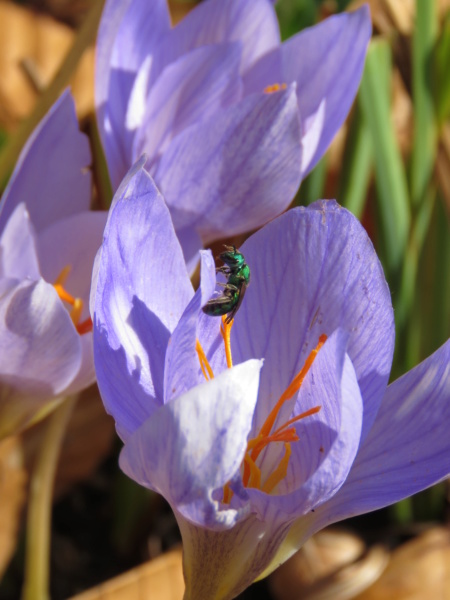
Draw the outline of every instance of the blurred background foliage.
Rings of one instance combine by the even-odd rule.
[[[450,329],[450,0],[369,0],[373,22],[373,36],[359,93],[349,117],[324,158],[303,183],[293,203],[306,205],[320,198],[335,198],[362,221],[373,241],[384,268],[395,311],[397,334],[392,380],[407,371],[439,347],[448,337]],[[110,420],[103,412],[95,387],[82,395],[67,437],[56,482],[54,550],[76,565],[72,568],[52,565],[61,578],[77,580],[72,586],[53,583],[54,598],[66,598],[77,590],[97,583],[172,546],[178,539],[173,519],[162,501],[130,481],[117,470],[117,445]],[[0,182],[5,184],[26,138],[63,88],[70,82],[75,96],[81,124],[90,137],[94,155],[95,203],[106,206],[111,194],[93,116],[93,45],[102,2],[85,0],[25,0],[14,3],[0,0]],[[26,481],[39,435],[39,426],[0,450],[0,473],[7,473],[8,487],[0,487],[0,547],[9,549],[0,555],[0,574],[18,546],[12,565],[0,587],[0,598],[16,598],[21,572],[21,513],[26,495]],[[353,520],[350,524],[367,543],[382,541],[393,546],[435,523],[448,524],[449,487],[444,483],[392,508]],[[335,13],[362,5],[360,0],[279,0],[276,6],[283,40]],[[273,579],[270,593],[263,582],[241,597],[294,599],[304,584],[295,579],[293,585],[296,595],[289,595],[289,567]],[[328,571],[322,564],[323,546],[330,557],[330,537],[313,542],[297,561],[294,573],[302,572],[301,560],[308,564],[309,583]],[[400,554],[410,575],[412,559],[420,574],[428,598],[430,565],[421,572],[416,545]],[[342,578],[332,598],[408,598],[397,590],[391,597],[381,585],[380,595],[366,591],[364,596],[342,591]],[[444,548],[438,558],[449,564],[449,540],[442,532],[425,538],[424,547]],[[89,550],[106,558],[86,559],[80,535],[83,522],[102,541],[87,541]],[[188,0],[170,0],[174,20],[179,20],[196,3]],[[343,537],[344,555],[361,557],[367,546]],[[372,577],[386,566],[386,554],[372,554]],[[304,591],[303,598],[321,597]],[[450,573],[446,591],[450,595]],[[353,572],[353,582],[361,584]],[[313,561],[304,559],[312,552]]]

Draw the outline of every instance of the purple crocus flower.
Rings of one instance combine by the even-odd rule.
[[[91,196],[91,177],[88,168],[91,158],[87,138],[79,132],[73,101],[68,91],[62,95],[36,129],[24,148],[2,199],[0,213],[0,437],[16,432],[45,413],[64,396],[77,392],[95,381],[93,360],[92,327],[87,306],[93,261],[100,243],[106,219],[105,213],[89,211]]]
[[[191,266],[202,243],[255,229],[284,211],[292,200],[302,179],[318,162],[346,117],[358,88],[371,31],[370,13],[366,6],[355,12],[337,15],[281,44],[276,14],[271,0],[204,0],[175,27],[171,27],[166,0],[107,0],[102,19],[97,43],[96,96],[98,124],[114,189],[132,165],[145,152],[148,157],[147,168],[164,195],[187,261]]]
[[[183,536],[186,599],[222,599],[234,597],[262,573],[268,573],[301,546],[309,536],[329,523],[393,503],[442,479],[450,472],[450,343],[388,387],[394,343],[393,310],[380,262],[364,229],[351,214],[331,200],[288,211],[247,240],[241,249],[251,270],[251,283],[231,328],[218,318],[206,316],[200,309],[215,291],[215,268],[210,252],[202,251],[201,285],[194,294],[166,204],[143,167],[144,159],[130,171],[115,196],[96,265],[92,307],[94,311],[94,353],[98,382],[107,411],[112,414],[124,445],[120,459],[121,468],[134,480],[162,494],[172,506]]]

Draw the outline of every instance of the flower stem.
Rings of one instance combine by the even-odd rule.
[[[47,419],[46,426],[31,477],[27,519],[27,532],[25,562],[25,578],[22,596],[22,600],[49,600],[49,577],[51,514],[54,479],[62,442],[68,421],[76,401],[77,397],[73,396],[64,400]]]

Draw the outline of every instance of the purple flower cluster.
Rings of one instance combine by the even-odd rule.
[[[209,0],[202,2],[175,27],[171,27],[166,0],[107,0],[98,36],[96,91],[98,124],[114,189],[141,154],[147,153],[147,169],[164,195],[188,264],[196,264],[199,248],[215,239],[249,231],[264,224],[285,210],[293,199],[301,180],[318,162],[347,115],[358,88],[371,31],[370,15],[366,6],[354,13],[337,15],[281,44],[276,14],[270,0]]]
[[[23,150],[3,197],[0,214],[0,437],[16,432],[40,417],[65,396],[78,392],[95,381],[93,360],[92,329],[88,306],[92,266],[106,220],[106,213],[90,212],[91,178],[88,167],[91,159],[87,138],[79,132],[73,101],[69,93],[65,92],[38,126]]]
[[[124,445],[119,464],[131,478],[163,495],[175,513],[183,537],[186,600],[227,600],[279,565],[319,529],[331,523],[396,502],[448,476],[450,469],[450,342],[398,380],[388,385],[394,346],[394,319],[389,290],[372,244],[358,220],[334,201],[319,201],[309,207],[286,211],[303,177],[316,165],[344,120],[357,91],[371,30],[368,8],[333,17],[281,44],[273,3],[269,0],[203,0],[179,25],[171,27],[166,0],[107,0],[98,36],[96,90],[98,124],[115,193],[109,214],[89,211],[91,196],[90,153],[86,137],[79,132],[72,99],[66,91],[37,128],[23,151],[2,200],[0,215],[0,438],[35,422],[65,397],[97,381],[106,409],[113,417]],[[213,240],[262,227],[240,248],[251,271],[251,283],[233,322],[205,315],[202,309],[215,293],[216,273],[212,252],[200,249]],[[201,283],[195,292],[188,275],[201,257]]]
[[[450,343],[400,379],[388,386],[394,343],[394,321],[389,292],[379,260],[364,229],[350,213],[332,201],[319,201],[307,209],[292,209],[249,238],[241,248],[253,277],[232,328],[200,310],[215,290],[215,269],[210,251],[202,251],[200,288],[193,292],[180,246],[165,201],[143,167],[144,159],[127,174],[116,195],[109,216],[95,274],[94,333],[95,363],[99,387],[107,410],[112,414],[124,445],[120,460],[121,468],[136,481],[162,494],[173,508],[183,536],[186,598],[231,599],[263,572],[269,572],[301,546],[309,536],[329,523],[395,502],[449,475]]]

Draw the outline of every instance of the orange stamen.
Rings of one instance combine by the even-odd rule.
[[[87,318],[87,319],[76,325],[76,329],[79,334],[82,335],[92,331],[93,327],[93,323],[90,317]]]
[[[70,273],[71,269],[70,265],[63,268],[54,283],[54,287],[60,299],[68,304],[72,307],[70,314],[71,319],[78,333],[82,335],[92,331],[92,322],[90,318],[80,323],[82,313],[84,304],[82,298],[77,298],[68,293],[64,287],[64,285]]]
[[[262,490],[267,493],[270,494],[277,485],[281,481],[285,478],[287,474],[287,470],[291,453],[291,447],[289,443],[285,443],[285,453],[278,465],[276,469],[272,472],[263,485]]]
[[[233,492],[230,487],[228,483],[223,487],[223,500],[222,498],[223,503],[229,504],[232,498],[233,494]]]
[[[251,457],[247,452],[244,458],[244,463],[248,468],[249,473],[249,477],[248,482],[244,483],[245,487],[256,488],[260,489],[261,477],[261,472]]]
[[[319,351],[324,344],[327,338],[326,334],[322,334],[319,338],[319,342],[316,347],[311,352],[306,360],[304,365],[300,372],[296,375],[291,383],[282,395],[268,416],[259,433],[263,435],[268,435],[271,430],[280,411],[285,402],[291,399],[300,388]]]
[[[222,316],[222,321],[220,329],[224,342],[226,358],[228,368],[231,368],[233,366],[232,359],[230,338],[231,330],[234,322],[233,318],[228,324],[226,320],[226,315]]]
[[[243,466],[243,485],[249,488],[252,474],[249,459],[255,464],[261,452],[271,443],[284,442],[286,450],[284,457],[278,466],[273,472],[264,485],[268,487],[272,490],[283,478],[287,469],[287,465],[291,454],[290,443],[299,440],[294,427],[289,427],[302,419],[317,413],[321,410],[321,406],[314,407],[290,419],[271,433],[272,428],[281,409],[285,402],[291,399],[301,386],[318,353],[327,339],[326,335],[322,334],[317,345],[311,352],[305,362],[304,366],[294,378],[292,382],[283,393],[264,423],[258,435],[248,441],[246,453]]]
[[[200,364],[201,369],[204,376],[207,381],[213,379],[214,375],[211,367],[203,349],[198,339],[196,341],[196,349],[198,356]]]
[[[281,90],[283,90],[287,89],[287,84],[285,83],[281,84],[275,83],[275,84],[267,86],[263,91],[267,94],[275,93]]]
[[[62,270],[56,279],[54,283],[54,287],[60,286],[63,287],[71,271],[71,269],[70,265],[66,265]]]

